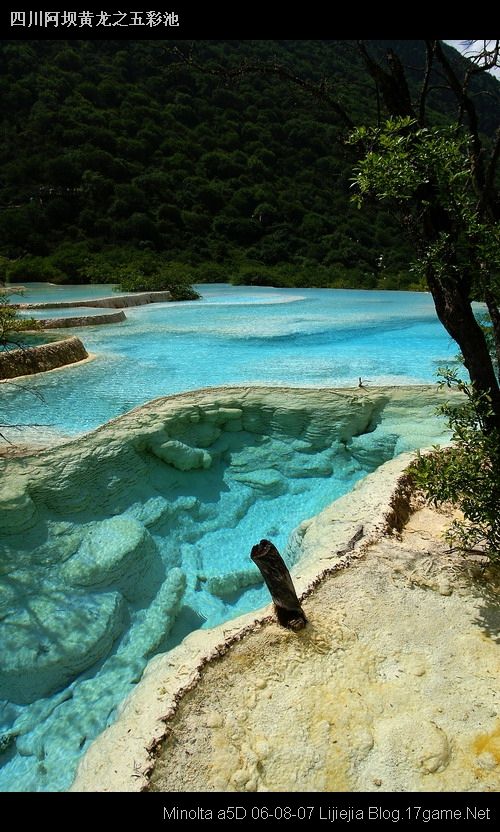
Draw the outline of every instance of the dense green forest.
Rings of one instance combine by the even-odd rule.
[[[211,70],[215,67],[235,68],[245,61],[260,64],[276,60],[298,77],[314,81],[329,78],[331,95],[339,99],[355,124],[376,123],[378,98],[353,42],[346,41],[199,41],[191,46],[200,71],[181,63],[170,43],[150,41],[57,41],[3,41],[0,51],[3,139],[0,155],[0,269],[11,280],[48,280],[58,282],[121,281],[131,288],[164,283],[232,280],[237,282],[372,288],[406,288],[414,284],[410,249],[394,216],[374,206],[360,210],[350,201],[354,149],[345,143],[346,129],[329,107],[292,83],[265,72],[245,72],[229,81]],[[414,89],[422,82],[424,61],[422,41],[375,41],[367,44],[375,55],[392,46],[400,55]],[[474,81],[483,128],[492,136],[500,121],[500,83],[483,74]],[[430,121],[439,126],[457,118],[455,102],[438,77],[431,79]],[[455,62],[465,60],[451,50]],[[186,53],[190,44],[177,44]]]

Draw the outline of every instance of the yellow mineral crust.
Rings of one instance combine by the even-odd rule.
[[[489,631],[493,603],[479,582],[472,582],[463,562],[447,553],[439,535],[445,518],[426,508],[414,514],[401,539],[386,537],[369,547],[363,557],[326,579],[303,603],[311,624],[297,634],[268,623],[233,646],[222,658],[206,666],[196,687],[183,698],[173,719],[168,721],[166,738],[159,748],[149,787],[154,790],[181,791],[497,791],[500,786],[500,724],[498,712],[499,649]],[[445,580],[451,592],[440,592]]]
[[[406,486],[399,478],[409,457],[387,463],[305,525],[297,536],[305,559],[294,569],[294,578],[310,625],[296,634],[276,625],[270,607],[226,623],[214,630],[192,632],[177,649],[152,660],[135,692],[123,705],[119,719],[98,738],[82,760],[72,791],[135,791],[146,788],[169,791],[496,791],[500,788],[499,647],[494,635],[498,630],[498,574],[477,559],[467,560],[449,551],[441,536],[452,517],[424,506],[405,514]],[[361,522],[365,538],[339,559],[339,551]],[[318,584],[317,576],[326,570],[331,569]]]

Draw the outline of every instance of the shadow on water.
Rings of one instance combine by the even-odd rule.
[[[97,634],[95,642],[87,641],[89,625],[103,610],[106,616],[107,609],[101,605],[101,598],[107,602],[113,595],[120,599],[119,593],[111,591],[106,593],[79,591],[72,588],[70,592],[39,585],[28,591],[25,582],[19,582],[11,575],[2,578],[3,586],[11,590],[17,602],[1,620],[2,640],[9,644],[0,671],[0,699],[20,705],[28,705],[39,699],[51,696],[71,684],[84,672],[101,665],[109,655],[117,638],[131,622],[127,604],[119,600],[119,609],[115,616],[109,619],[108,630]],[[97,663],[93,655],[96,651],[101,654]],[[69,631],[72,637],[68,642]]]
[[[158,653],[166,652],[179,645],[184,638],[192,632],[201,628],[206,619],[198,612],[188,605],[183,605],[179,611],[175,622],[171,630],[160,643],[158,649]]]
[[[0,767],[6,765],[16,757],[15,735],[11,734],[8,731],[4,733],[0,733]]]

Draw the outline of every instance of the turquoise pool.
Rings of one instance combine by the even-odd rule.
[[[95,358],[92,362],[34,379],[22,380],[1,390],[2,422],[38,423],[71,434],[88,431],[152,398],[186,390],[225,384],[275,384],[356,387],[360,376],[367,385],[402,385],[435,382],[438,366],[454,361],[458,349],[439,323],[430,294],[347,290],[250,288],[216,284],[197,286],[203,298],[195,302],[155,304],[126,310],[127,320],[121,324],[62,331],[79,335]],[[26,299],[44,301],[55,295],[61,300],[109,295],[110,286],[66,287],[31,284]]]
[[[180,471],[150,456],[124,463],[120,455],[110,465],[108,479],[97,496],[99,471],[89,478],[89,501],[83,513],[74,512],[57,489],[69,487],[69,466],[54,475],[54,485],[33,490],[39,521],[18,534],[0,532],[4,574],[0,582],[0,626],[5,630],[4,666],[10,674],[0,700],[0,791],[40,791],[68,789],[78,762],[90,742],[116,717],[117,707],[138,680],[151,654],[170,649],[194,628],[212,626],[269,601],[261,582],[249,573],[249,543],[268,535],[284,553],[288,537],[297,525],[352,488],[361,477],[402,450],[438,441],[444,432],[429,407],[424,421],[419,410],[410,420],[375,421],[359,436],[340,442],[328,419],[321,434],[311,431],[313,445],[288,429],[286,411],[273,431],[218,434],[209,424],[200,434],[203,449],[212,441],[214,464],[206,471]],[[203,285],[201,302],[154,304],[126,310],[127,320],[119,325],[75,329],[96,359],[78,366],[0,386],[2,423],[37,423],[72,435],[88,431],[154,397],[217,385],[284,385],[306,387],[353,387],[361,376],[366,386],[433,383],[438,366],[454,360],[457,349],[438,323],[429,294],[330,290],[285,290]],[[78,584],[78,564],[88,566],[93,534],[99,551],[124,546],[134,533],[140,542],[146,526],[151,563],[139,596],[123,601],[121,583],[105,590]],[[42,287],[29,287],[31,301],[46,300],[55,292],[60,300],[109,295],[109,287]],[[64,652],[69,637],[68,662],[54,660],[53,668],[65,671],[59,682],[40,673],[55,649]],[[113,621],[113,642],[88,638],[106,616]],[[171,594],[177,597],[173,620],[166,630],[164,606]],[[125,495],[106,505],[121,476],[126,484]],[[83,498],[77,482],[71,497],[77,509]],[[78,632],[86,651],[86,664],[80,661]],[[24,686],[20,696],[11,677]],[[65,565],[68,557],[75,558],[75,567]],[[76,588],[67,585],[77,574]]]
[[[69,285],[62,285],[47,283],[22,282],[18,284],[11,284],[13,288],[22,288],[22,293],[18,294],[17,292],[11,296],[11,301],[21,303],[35,303],[79,301],[83,300],[106,297],[114,295],[115,284]]]

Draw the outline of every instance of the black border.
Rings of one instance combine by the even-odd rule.
[[[14,812],[25,822],[49,820],[54,828],[71,825],[78,811],[78,821],[112,819],[113,825],[137,822],[150,828],[197,823],[205,826],[250,825],[287,827],[290,822],[300,825],[301,819],[282,817],[285,806],[295,813],[299,807],[313,807],[312,822],[359,826],[379,821],[426,827],[435,819],[424,819],[424,810],[461,812],[460,819],[439,818],[440,825],[450,828],[465,820],[468,826],[479,824],[484,828],[492,828],[500,820],[500,793],[418,792],[252,794],[230,793],[67,793],[19,793],[2,793],[3,815]],[[456,38],[490,35],[495,27],[483,18],[481,26],[489,31],[471,32],[471,26],[477,29],[477,24],[470,20],[461,21],[455,9],[422,2],[412,10],[402,6],[399,11],[373,4],[371,8],[356,4],[346,7],[327,2],[280,4],[280,13],[276,17],[269,2],[223,4],[219,2],[189,2],[160,3],[109,5],[105,3],[91,7],[87,3],[67,4],[60,7],[39,3],[36,10],[52,11],[73,10],[120,12],[152,9],[178,13],[180,24],[178,28],[156,27],[60,28],[10,26],[10,11],[31,11],[23,2],[9,3],[0,10],[0,37],[5,40],[156,40],[212,40],[237,39],[244,40],[373,39]],[[375,811],[399,814],[399,821],[389,814],[382,818],[369,817],[370,806]],[[478,819],[466,818],[467,807],[477,809]],[[229,807],[240,807],[237,817],[230,817]],[[178,816],[189,810],[197,816],[186,819]],[[356,820],[356,811],[363,814],[363,820]],[[219,812],[226,812],[226,819],[219,817]],[[419,814],[414,807],[421,807]]]
[[[269,39],[273,40],[342,39],[412,39],[416,37],[445,39],[492,35],[496,26],[483,19],[480,27],[464,15],[462,21],[455,7],[422,1],[413,8],[360,3],[342,4],[315,1],[306,3],[298,0],[293,4],[256,0],[245,3],[233,1],[222,3],[217,0],[205,0],[194,2],[179,0],[118,5],[103,3],[91,7],[83,2],[79,4],[71,3],[58,7],[40,2],[36,10],[49,11],[89,11],[97,15],[102,9],[111,13],[154,10],[179,14],[179,27],[116,26],[47,28],[38,26],[26,27],[11,24],[11,11],[31,11],[24,3],[11,1],[0,10],[1,36],[5,39],[131,39],[139,40],[162,39],[183,40],[214,39]],[[471,31],[471,26],[482,31]]]
[[[137,793],[65,793],[23,794],[2,794],[2,813],[17,812],[24,822],[49,820],[52,826],[69,826],[77,816],[79,822],[111,820],[114,829],[137,822],[141,829],[184,827],[196,823],[199,829],[214,826],[223,829],[227,827],[265,829],[307,828],[312,824],[317,828],[374,828],[382,821],[385,829],[406,826],[429,828],[429,823],[438,822],[442,830],[478,826],[484,829],[498,828],[500,802],[498,793],[411,792],[329,793]]]

